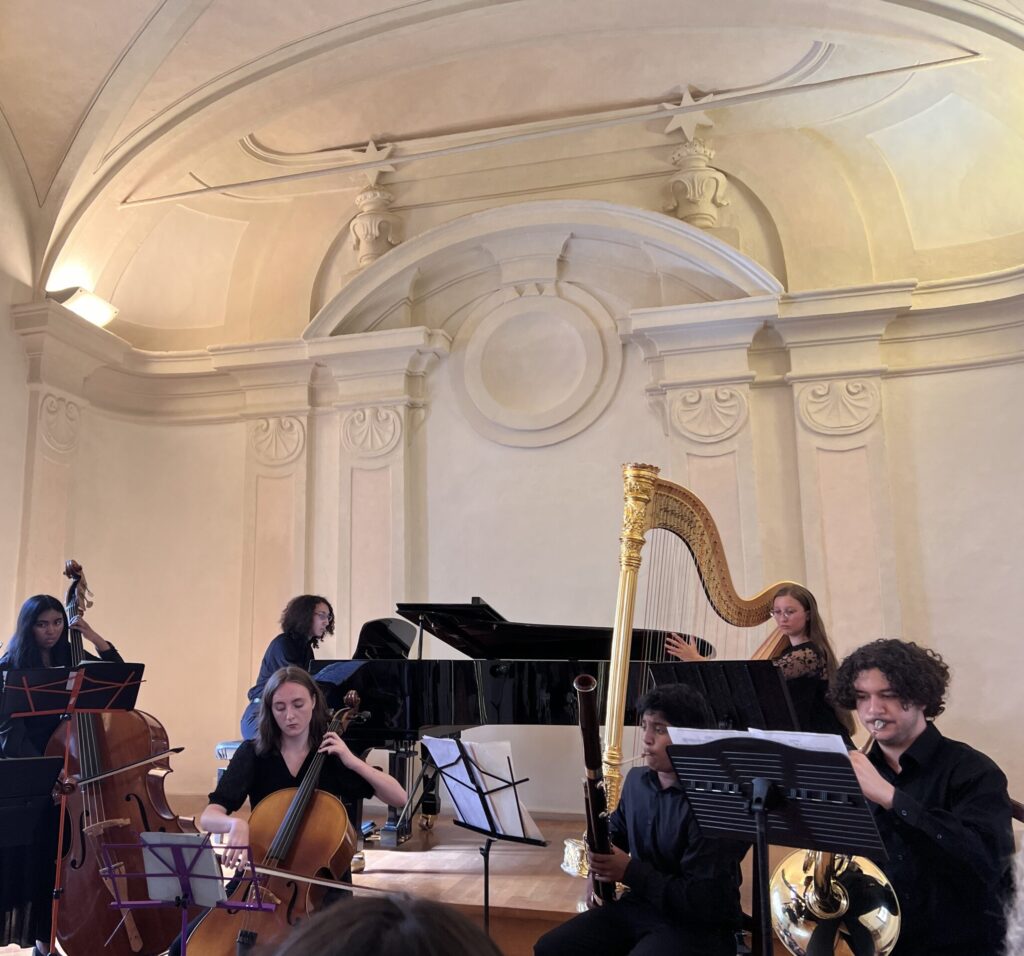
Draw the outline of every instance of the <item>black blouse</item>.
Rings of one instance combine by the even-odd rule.
[[[826,696],[828,689],[827,665],[825,653],[814,643],[809,641],[797,646],[789,645],[773,662],[785,678],[800,730],[821,733],[838,734],[846,739],[849,735]]]
[[[229,813],[235,812],[248,800],[252,809],[267,796],[282,789],[298,787],[305,776],[317,752],[311,749],[297,775],[293,776],[279,751],[257,754],[254,741],[246,740],[238,748],[214,791],[209,794],[209,802],[223,807]],[[349,769],[334,755],[328,754],[322,765],[317,788],[338,796],[349,808],[354,800],[373,796],[373,788],[361,775]]]

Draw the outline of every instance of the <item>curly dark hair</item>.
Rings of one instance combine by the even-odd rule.
[[[710,728],[715,726],[714,716],[704,696],[694,688],[684,684],[662,684],[654,688],[643,696],[637,703],[637,714],[639,718],[647,712],[661,713],[673,727]]]
[[[854,683],[862,672],[875,669],[880,671],[903,703],[921,707],[926,718],[934,718],[945,710],[945,697],[949,683],[949,668],[939,653],[929,648],[923,648],[914,643],[891,639],[880,639],[858,648],[843,660],[836,673],[829,695],[834,704],[851,710],[856,708],[856,691]]]
[[[311,637],[313,626],[313,615],[317,605],[321,603],[327,606],[330,618],[325,633],[333,634],[335,629],[335,617],[332,605],[323,597],[318,595],[304,594],[290,600],[282,613],[281,622],[282,632],[300,645],[308,644],[314,648],[319,645],[321,638]]]

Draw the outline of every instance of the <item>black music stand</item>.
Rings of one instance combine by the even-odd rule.
[[[0,715],[18,718],[37,716],[59,716],[66,720],[75,714],[100,713],[109,710],[129,710],[134,708],[145,665],[130,663],[84,662],[72,668],[37,668],[7,671],[5,677],[0,708]],[[49,956],[55,956],[57,927],[62,889],[61,857],[63,848],[68,791],[62,788],[61,793],[57,847],[56,872],[51,917]],[[62,764],[64,779],[68,780],[71,735],[67,734]]]
[[[456,814],[455,825],[483,834],[487,839],[480,851],[484,861],[484,930],[489,933],[489,857],[491,846],[498,840],[545,847],[546,842],[519,798],[518,785],[527,782],[528,778],[515,779],[510,756],[506,755],[504,761],[508,771],[498,772],[484,766],[481,751],[485,751],[492,745],[477,742],[468,745],[460,739],[444,738],[424,738],[423,743],[430,753],[452,799]]]
[[[30,846],[34,841],[35,831],[46,808],[50,805],[55,784],[63,762],[61,757],[28,757],[0,759],[0,847]]]
[[[772,936],[769,900],[768,843],[809,850],[868,855],[884,861],[886,851],[841,739],[822,735],[751,734],[670,729],[673,738],[688,737],[698,742],[669,745],[667,753],[704,836],[754,840],[754,881],[762,956],[772,956]],[[781,742],[788,736],[793,743],[821,738],[837,741],[843,751],[810,749]]]
[[[789,731],[800,730],[785,679],[772,661],[711,660],[707,661],[651,663],[648,670],[656,683],[685,683],[701,693],[711,708],[717,726],[724,729],[743,730],[754,728],[765,730]]]

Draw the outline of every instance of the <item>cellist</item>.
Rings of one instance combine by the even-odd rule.
[[[336,732],[328,732],[329,712],[322,690],[304,669],[289,665],[275,672],[263,688],[256,739],[243,741],[209,798],[210,802],[200,815],[200,826],[208,832],[226,834],[228,847],[239,848],[250,844],[249,822],[233,814],[248,800],[254,809],[264,798],[278,791],[298,787],[317,753],[329,755],[322,763],[317,788],[334,795],[347,805],[356,799],[374,796],[391,806],[402,806],[407,798],[404,788],[391,776],[369,765],[351,750]],[[231,866],[243,863],[244,849],[227,849],[224,862]],[[177,941],[169,950],[171,956],[180,950]]]
[[[56,855],[57,813],[56,806],[41,831],[36,845],[23,849],[5,848],[0,876],[0,944],[36,945],[37,952],[47,953],[50,933],[51,900],[54,883],[54,863]],[[73,663],[68,627],[75,627],[94,647],[101,660],[114,663],[122,662],[121,654],[78,614],[69,623],[63,603],[53,596],[42,594],[26,599],[20,610],[15,631],[0,661],[0,670],[68,666]],[[40,757],[60,720],[59,715],[0,719],[0,755],[7,757]]]

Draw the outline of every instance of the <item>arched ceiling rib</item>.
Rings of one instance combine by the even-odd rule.
[[[749,255],[778,241],[791,287],[877,281],[911,274],[927,280],[949,277],[960,260],[992,269],[1012,267],[1024,259],[1024,231],[1011,178],[1024,142],[1024,11],[1012,0],[847,0],[825,4],[812,0],[685,2],[674,0],[435,0],[277,3],[273,0],[92,0],[87,4],[14,0],[5,6],[0,34],[0,107],[11,134],[0,146],[23,191],[31,184],[36,249],[40,284],[61,285],[72,275],[109,295],[123,295],[120,333],[166,348],[210,342],[296,334],[308,320],[315,280],[358,210],[353,200],[368,180],[359,171],[198,196],[157,207],[123,208],[122,201],[351,163],[373,141],[392,145],[394,157],[446,148],[446,156],[397,164],[379,180],[392,194],[406,239],[471,212],[545,198],[603,200],[661,213],[682,132],[643,114],[686,93],[754,91],[757,102],[727,107],[699,104],[714,125],[695,127],[716,152],[719,167],[743,184],[732,206],[723,208],[720,237]],[[966,56],[976,50],[982,57],[945,70],[894,73],[848,83],[843,78]],[[546,128],[599,116],[629,121],[545,139],[532,138]],[[504,145],[466,152],[451,147],[499,136]],[[786,86],[840,81],[793,96],[777,95]]]

